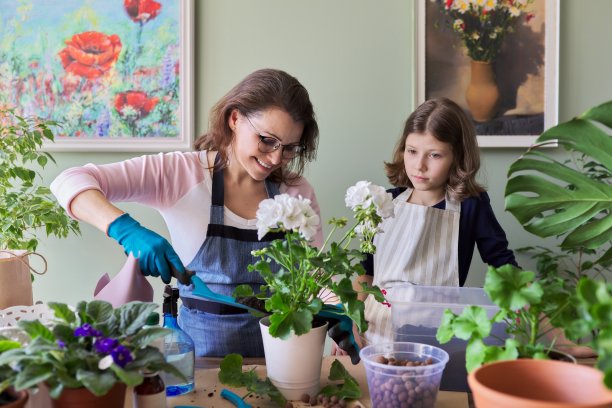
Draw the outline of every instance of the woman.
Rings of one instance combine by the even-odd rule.
[[[93,225],[119,242],[127,253],[134,253],[144,275],[159,276],[168,284],[173,273],[179,276],[187,269],[193,271],[215,292],[230,296],[237,284],[247,283],[257,288],[263,282],[258,275],[247,271],[247,265],[256,262],[250,251],[266,246],[272,238],[267,236],[259,242],[255,223],[256,213],[260,201],[280,193],[309,198],[317,214],[319,209],[312,186],[301,176],[306,162],[315,159],[318,136],[318,127],[307,90],[293,77],[280,70],[264,69],[251,73],[226,94],[211,110],[209,131],[195,142],[196,152],[181,152],[144,156],[122,162],[98,166],[92,164],[64,171],[51,185],[52,191],[70,215]],[[180,326],[195,340],[197,356],[223,356],[230,353],[259,357],[264,355],[258,320],[241,309],[206,301],[192,295],[193,286],[178,282],[183,305],[179,312]],[[138,202],[157,209],[166,221],[173,245],[156,233],[145,228],[111,203],[120,201]],[[322,241],[320,226],[313,244],[320,245]]]

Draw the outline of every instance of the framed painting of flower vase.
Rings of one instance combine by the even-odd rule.
[[[193,136],[193,0],[62,0],[0,0],[1,14],[0,21],[0,108],[14,108],[19,115],[42,117],[56,121],[60,124],[55,130],[55,142],[45,144],[45,151],[154,151],[187,150],[191,148]]]
[[[558,122],[558,0],[416,0],[416,104],[435,97],[448,97],[464,108],[474,122],[480,147],[527,147],[544,131]]]

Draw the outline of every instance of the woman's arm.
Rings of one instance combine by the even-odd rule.
[[[81,192],[72,199],[69,211],[78,219],[92,225],[107,234],[109,224],[123,214],[124,212],[109,202],[106,198],[100,191],[91,189]]]

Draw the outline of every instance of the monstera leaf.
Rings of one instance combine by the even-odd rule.
[[[586,248],[590,249],[607,248],[597,263],[606,264],[612,261],[612,187],[610,183],[612,176],[612,138],[608,132],[612,125],[612,100],[587,111],[578,117],[549,129],[538,138],[535,145],[511,166],[508,173],[509,180],[506,186],[505,201],[506,210],[513,214],[526,230],[541,237],[564,236],[560,248]],[[582,161],[599,168],[599,174],[604,173],[604,177],[590,177],[585,171],[554,159],[545,153],[535,150],[535,147],[555,141],[569,151],[584,156]]]

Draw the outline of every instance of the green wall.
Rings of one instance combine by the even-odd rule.
[[[332,216],[345,215],[343,196],[347,187],[362,178],[387,186],[381,163],[389,158],[404,121],[413,108],[414,42],[414,2],[409,0],[309,0],[196,0],[196,80],[194,84],[196,96],[196,133],[205,131],[209,109],[228,89],[253,70],[266,67],[280,68],[296,76],[308,89],[315,107],[321,131],[318,158],[307,171],[307,176],[316,189],[325,221]],[[612,57],[610,50],[612,2],[608,0],[561,1],[560,14],[559,120],[565,121],[594,105],[612,98],[612,81],[609,76]],[[98,277],[106,271],[113,276],[125,260],[120,246],[93,228],[83,225],[83,235],[62,240],[44,239],[39,248],[49,261],[49,272],[35,281],[35,300],[73,302],[90,298]],[[537,239],[524,231],[511,215],[503,211],[503,192],[507,167],[524,149],[487,149],[482,151],[482,168],[480,180],[488,186],[494,208],[513,248],[538,243]],[[57,165],[46,170],[45,179],[48,183],[63,169],[88,162],[101,163],[125,159],[138,154],[118,153],[56,153]],[[154,211],[134,205],[124,205],[125,209],[150,228],[166,233],[161,217]],[[486,269],[476,254],[467,285],[481,285]],[[160,281],[152,280],[156,287],[156,301],[161,300]],[[521,266],[529,267],[531,262],[520,257]]]

